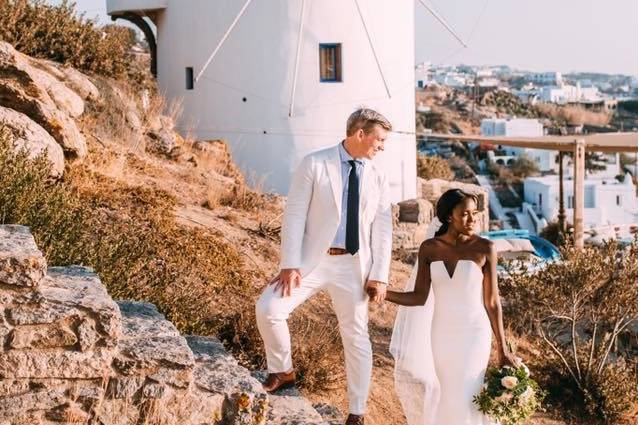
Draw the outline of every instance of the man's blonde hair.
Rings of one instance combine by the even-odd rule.
[[[364,133],[369,134],[376,124],[388,131],[392,131],[392,125],[383,115],[371,109],[365,108],[361,108],[353,112],[348,119],[347,124],[346,134],[348,137],[354,135],[359,129],[363,129]]]

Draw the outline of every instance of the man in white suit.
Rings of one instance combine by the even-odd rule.
[[[349,408],[348,425],[363,424],[372,371],[372,352],[368,332],[368,291],[376,301],[384,298],[391,259],[392,233],[391,208],[387,177],[371,160],[383,147],[391,125],[385,117],[370,109],[359,109],[349,117],[346,130],[346,139],[337,145],[308,155],[302,161],[293,177],[284,213],[281,237],[281,255],[280,272],[263,292],[256,305],[257,324],[265,346],[269,374],[263,386],[269,392],[294,384],[295,374],[292,364],[290,339],[287,318],[295,308],[319,291],[324,289],[330,295],[337,318],[345,353]]]

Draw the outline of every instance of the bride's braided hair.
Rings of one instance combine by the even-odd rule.
[[[460,189],[450,189],[441,195],[436,204],[436,216],[442,224],[440,228],[436,231],[435,236],[440,236],[444,234],[448,231],[451,216],[454,208],[460,203],[467,198],[473,199],[478,204],[478,199],[476,195],[468,193]]]

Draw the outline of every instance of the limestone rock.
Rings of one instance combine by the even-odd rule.
[[[0,418],[5,418],[28,411],[53,409],[62,404],[67,400],[62,391],[56,389],[52,390],[42,389],[42,390],[25,393],[13,396],[4,397],[0,398]]]
[[[327,425],[341,425],[345,423],[345,418],[343,414],[336,407],[323,403],[316,403],[318,404],[313,404],[313,408],[319,413]]]
[[[101,337],[105,345],[111,347],[116,345],[121,332],[121,315],[118,306],[111,298],[95,273],[89,268],[77,266],[69,267],[52,267],[48,269],[47,274],[39,289],[44,300],[52,304],[60,305],[77,310],[79,314],[94,318]]]
[[[193,355],[186,342],[173,325],[164,318],[157,310],[153,304],[140,302],[126,301],[118,302],[122,317],[122,335],[118,346],[119,352],[114,363],[115,368],[123,375],[144,374],[157,381],[179,387],[187,386],[191,380],[194,363]]]
[[[93,323],[90,319],[85,319],[79,324],[77,329],[79,345],[81,351],[87,351],[91,349],[96,343],[100,338],[100,336],[97,332]]]
[[[265,420],[267,407],[267,395],[259,382],[228,353],[220,342],[213,338],[194,336],[188,336],[187,341],[194,354],[196,361],[196,366],[194,372],[194,381],[197,387],[206,392],[223,395],[228,407],[224,413],[224,419],[230,423],[245,423],[241,421],[253,421],[257,423]]]
[[[269,399],[260,383],[229,354],[217,339],[202,337],[182,337],[177,330],[152,304],[130,301],[114,302],[91,269],[77,266],[49,268],[42,278],[46,265],[26,228],[19,226],[0,226],[0,259],[12,261],[10,267],[3,265],[4,279],[0,284],[0,425],[77,424],[127,425],[134,423],[201,425],[329,424],[296,390],[278,393]],[[325,417],[332,418],[338,413],[322,407]]]
[[[93,351],[86,352],[53,350],[10,350],[3,353],[0,357],[0,379],[29,378],[61,378],[84,379],[94,379],[103,377],[109,371],[113,356],[112,350],[100,348]]]
[[[25,326],[14,329],[9,336],[9,347],[12,349],[39,349],[69,347],[75,345],[78,339],[74,332],[70,329],[68,325],[62,322],[57,323],[31,326]]]
[[[398,203],[399,209],[399,214],[398,221],[403,222],[421,224],[430,222],[434,215],[434,209],[432,203],[424,199],[412,199],[410,200],[406,200]]]
[[[37,85],[46,91],[54,103],[57,108],[72,118],[77,118],[83,114],[85,105],[83,99],[77,94],[56,78],[52,74],[32,65],[38,61],[29,57],[29,73]]]
[[[46,130],[69,155],[82,157],[87,153],[86,142],[72,117],[78,113],[80,108],[76,101],[83,101],[61,82],[31,65],[31,59],[15,50],[10,44],[0,41],[0,105],[17,111],[26,115]]]
[[[46,267],[46,262],[42,254],[37,248],[34,240],[27,227],[15,225],[4,225],[0,227],[0,284],[13,285],[27,287],[33,287],[38,285],[44,274]]]
[[[64,154],[62,149],[58,143],[38,124],[22,113],[0,106],[0,123],[9,130],[14,139],[14,146],[18,149],[26,149],[29,153],[29,157],[32,159],[40,155],[45,154],[51,166],[50,176],[54,177],[58,177],[62,175],[64,171]]]
[[[69,67],[53,61],[42,59],[32,59],[30,64],[47,72],[63,83],[72,90],[84,100],[98,100],[100,97],[100,92],[90,79],[79,71],[72,67]]]
[[[107,394],[109,398],[120,399],[132,398],[142,386],[146,378],[135,376],[133,377],[114,377],[109,380],[107,390]]]

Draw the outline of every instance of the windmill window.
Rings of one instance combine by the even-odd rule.
[[[342,82],[342,72],[341,43],[332,43],[330,44],[319,44],[320,64],[320,82]]]
[[[193,67],[186,67],[185,71],[186,83],[186,90],[193,90],[194,86],[194,78]]]

